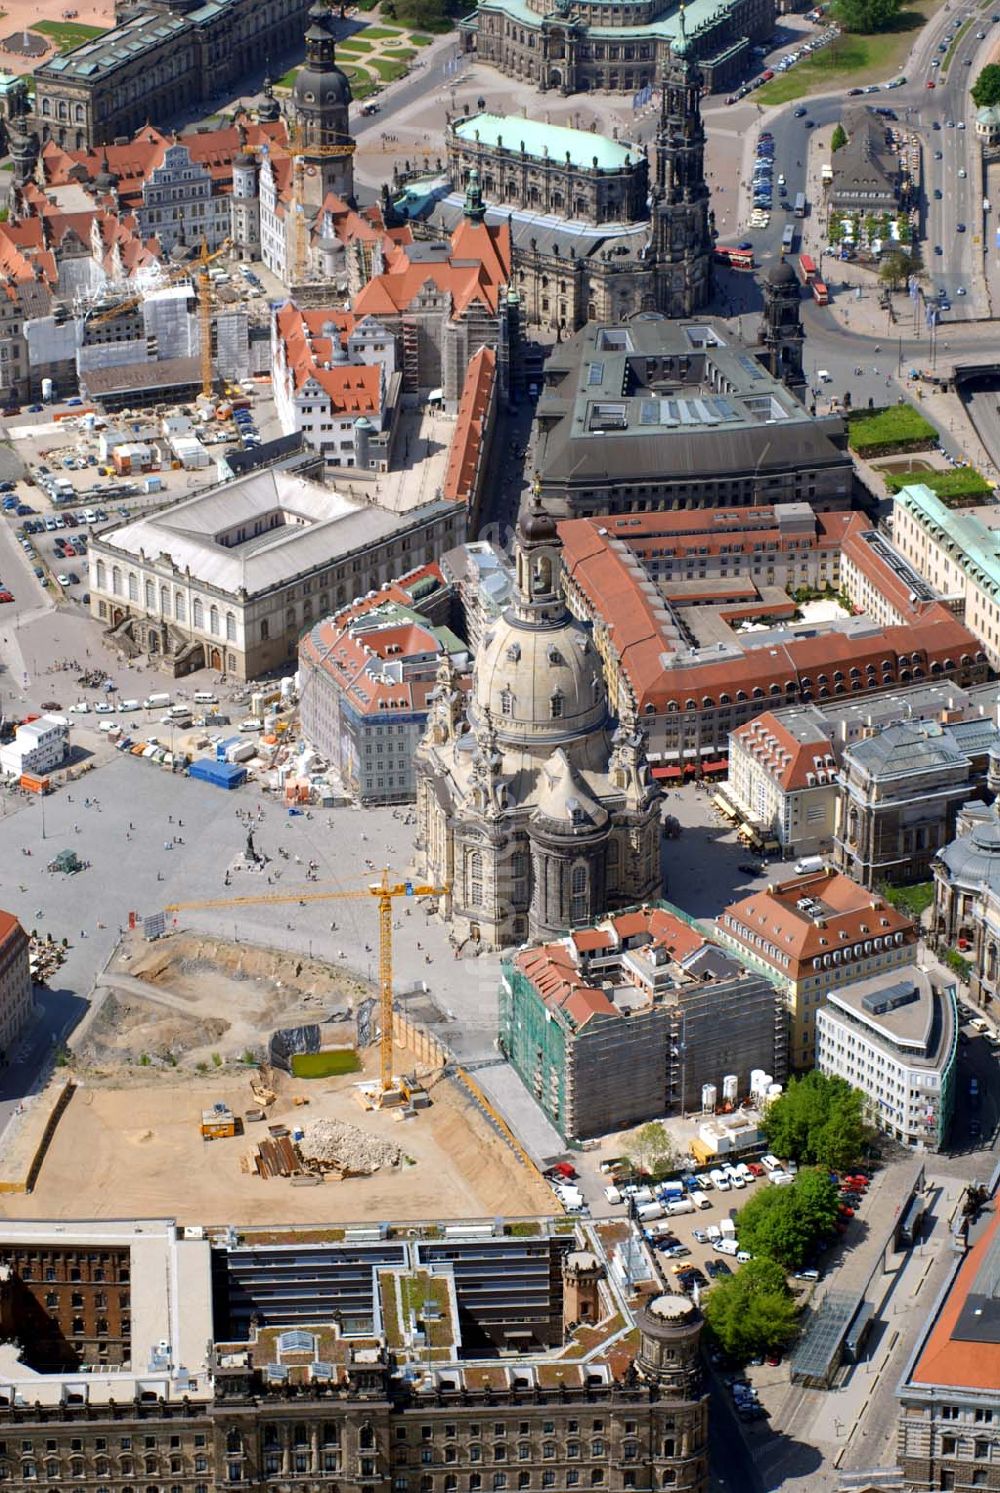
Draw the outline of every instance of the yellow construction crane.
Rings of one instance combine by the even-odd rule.
[[[380,1096],[384,1098],[393,1091],[393,992],[392,903],[397,897],[445,896],[450,889],[407,880],[396,882],[390,881],[388,869],[384,869],[380,880],[358,891],[328,890],[303,890],[293,893],[265,894],[238,898],[212,899],[180,902],[168,905],[166,912],[173,913],[186,910],[202,910],[266,904],[310,903],[319,901],[340,899],[355,900],[370,896],[377,900],[379,917],[379,965],[381,1032],[380,1047]]]
[[[114,306],[90,318],[89,325],[96,326],[104,324],[142,304],[147,294],[156,289],[165,288],[189,278],[192,272],[190,264],[185,264],[174,269],[156,286],[120,301]],[[232,241],[227,239],[219,249],[209,254],[206,242],[202,243],[200,262],[202,267],[221,257],[231,247]]]

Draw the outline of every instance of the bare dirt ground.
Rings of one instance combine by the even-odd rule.
[[[395,1072],[420,1072],[431,1092],[432,1105],[407,1121],[397,1111],[365,1112],[354,1097],[361,1076],[305,1081],[274,1072],[277,1102],[268,1109],[267,1122],[295,1125],[322,1115],[346,1121],[397,1145],[408,1162],[370,1176],[296,1187],[286,1178],[263,1179],[242,1167],[267,1125],[249,1121],[242,1136],[205,1142],[200,1135],[201,1111],[222,1100],[239,1117],[255,1105],[246,1055],[264,1056],[273,1030],[306,1022],[320,1022],[324,1043],[352,1043],[356,1002],[370,994],[369,986],[335,964],[290,952],[181,932],[150,945],[137,936],[126,940],[107,967],[92,1017],[79,1029],[69,1056],[79,1087],[57,1129],[32,1195],[9,1197],[8,1212],[19,1217],[174,1216],[181,1222],[251,1224],[534,1214],[551,1209],[550,1190],[515,1159],[460,1089],[397,1048]],[[361,1053],[366,1078],[377,1075],[378,1049]]]
[[[552,1197],[544,1183],[520,1165],[453,1083],[444,1079],[432,1086],[432,1106],[406,1122],[393,1111],[365,1113],[351,1095],[358,1078],[304,1082],[279,1075],[277,1102],[268,1111],[268,1121],[294,1125],[319,1115],[340,1118],[397,1144],[413,1164],[363,1177],[299,1188],[286,1179],[265,1180],[241,1171],[241,1160],[265,1131],[263,1124],[248,1124],[244,1135],[205,1143],[199,1133],[201,1110],[221,1099],[240,1115],[253,1103],[248,1078],[220,1072],[218,1076],[193,1078],[179,1087],[162,1080],[145,1086],[81,1088],[73,1098],[56,1131],[33,1194],[5,1197],[5,1211],[12,1217],[61,1218],[124,1216],[171,1216],[181,1222],[209,1224],[333,1223],[371,1219],[436,1219],[550,1213]],[[414,1068],[414,1057],[397,1050],[399,1072]],[[293,1094],[309,1096],[308,1109],[292,1106]],[[365,1071],[375,1072],[376,1052],[371,1051]]]
[[[324,1040],[341,1044],[352,1040],[352,1016],[358,1001],[373,993],[366,984],[336,965],[284,951],[193,934],[176,934],[150,945],[137,937],[126,941],[109,965],[95,994],[94,1013],[73,1039],[73,1068],[88,1085],[148,1083],[154,1071],[174,1083],[252,1056],[264,1058],[270,1033],[280,1028],[315,1022],[324,1026]],[[348,1020],[329,1024],[333,1016],[346,1016]]]

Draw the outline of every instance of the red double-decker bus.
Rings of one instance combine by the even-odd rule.
[[[815,278],[811,283],[811,289],[815,302],[820,305],[827,305],[829,302],[829,292],[826,284]]]
[[[802,252],[799,257],[799,268],[803,284],[808,286],[815,279],[817,272],[816,264],[811,255]]]
[[[738,270],[751,271],[755,268],[753,251],[729,247],[715,246],[713,253],[715,263]]]

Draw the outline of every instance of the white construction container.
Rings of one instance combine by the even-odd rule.
[[[707,1083],[702,1086],[701,1101],[702,1113],[714,1113],[716,1107],[717,1097],[717,1089],[715,1084]]]
[[[734,1074],[728,1074],[723,1077],[723,1081],[722,1090],[724,1103],[735,1105],[738,1095],[738,1076]]]

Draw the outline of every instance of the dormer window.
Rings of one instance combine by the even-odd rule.
[[[555,690],[550,698],[550,715],[552,719],[559,719],[563,717],[564,705],[564,697],[560,690]]]
[[[507,660],[516,664],[520,659],[521,655],[520,645],[515,642],[510,644],[507,650]]]

